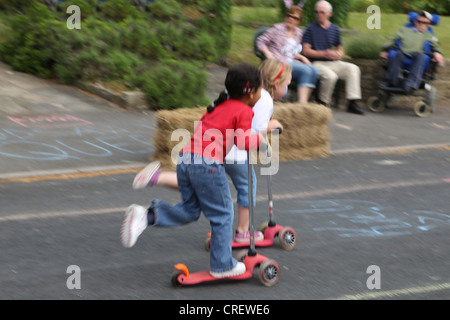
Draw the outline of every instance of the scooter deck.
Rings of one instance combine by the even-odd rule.
[[[266,247],[271,246],[273,245],[275,236],[283,229],[283,226],[277,225],[276,225],[272,227],[267,226],[264,232],[264,239],[259,241],[255,241],[255,246],[258,247]],[[244,242],[236,242],[233,238],[232,244],[232,248],[240,248],[249,247],[250,245],[250,241]]]
[[[177,278],[178,282],[182,285],[193,285],[201,283],[228,279],[233,280],[243,280],[251,278],[253,275],[254,268],[258,265],[267,260],[269,260],[267,257],[257,254],[254,256],[246,256],[243,261],[246,266],[246,271],[242,275],[231,277],[217,278],[212,276],[209,271],[202,271],[191,273],[187,275],[183,273],[179,274]]]

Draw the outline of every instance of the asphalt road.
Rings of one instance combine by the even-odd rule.
[[[371,153],[335,156],[328,158],[282,164],[273,179],[274,207],[278,223],[295,229],[300,240],[293,251],[283,251],[276,240],[274,247],[258,249],[259,253],[277,261],[281,269],[280,281],[272,288],[261,286],[255,271],[254,278],[244,281],[219,283],[174,289],[170,282],[174,263],[187,264],[191,272],[207,269],[209,258],[202,245],[209,227],[203,216],[198,222],[175,229],[147,228],[134,248],[126,249],[120,246],[119,235],[124,209],[131,203],[146,205],[153,197],[175,202],[179,200],[179,193],[159,187],[138,191],[130,189],[133,173],[86,178],[53,180],[43,177],[40,181],[0,183],[1,204],[0,231],[0,299],[207,299],[259,300],[338,299],[450,299],[450,217],[448,197],[450,193],[450,150],[431,149],[405,153]],[[256,224],[267,220],[267,201],[265,179],[260,177],[255,216]],[[80,289],[69,289],[66,284],[72,273],[66,270],[73,265],[80,267]],[[368,267],[378,265],[380,289],[368,289],[367,282],[372,273],[368,273]]]
[[[209,224],[203,216],[198,222],[175,229],[146,229],[133,249],[124,249],[119,242],[120,230],[125,208],[132,203],[146,205],[155,197],[176,203],[180,198],[177,192],[161,188],[132,191],[131,184],[135,173],[144,166],[153,150],[152,139],[155,128],[153,113],[125,111],[99,98],[69,87],[59,85],[10,70],[7,66],[0,64],[0,262],[0,299],[115,299],[170,300],[182,303],[186,300],[257,300],[264,304],[279,300],[322,299],[450,299],[450,214],[449,210],[450,180],[450,110],[446,101],[439,102],[435,113],[424,119],[413,116],[410,102],[404,101],[380,114],[368,113],[362,117],[334,109],[330,126],[332,155],[324,159],[280,163],[280,171],[273,177],[274,208],[278,223],[295,229],[300,240],[293,251],[284,251],[276,241],[274,247],[258,249],[259,253],[277,261],[281,270],[280,281],[269,289],[261,285],[256,274],[250,280],[235,282],[231,281],[174,289],[169,282],[176,263],[185,263],[191,272],[208,269],[209,257],[203,246]],[[256,226],[268,219],[265,179],[259,178],[256,213]]]

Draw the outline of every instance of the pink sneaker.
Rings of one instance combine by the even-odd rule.
[[[245,233],[242,233],[237,230],[236,231],[234,240],[239,243],[243,243],[250,242],[250,231],[246,231]],[[259,231],[255,231],[255,241],[260,241],[264,239],[264,237],[263,233]]]
[[[156,161],[149,164],[135,176],[132,186],[135,190],[139,189],[143,189],[149,185],[155,185],[161,172],[160,167],[161,165],[159,161]]]

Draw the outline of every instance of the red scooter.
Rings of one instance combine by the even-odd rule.
[[[246,267],[246,271],[241,275],[232,277],[218,278],[211,276],[209,271],[202,271],[190,273],[187,267],[183,264],[179,264],[175,265],[175,271],[172,277],[172,285],[175,287],[179,287],[187,285],[193,285],[201,283],[226,279],[237,280],[242,280],[252,278],[255,267],[259,267],[258,271],[258,275],[261,283],[266,286],[273,286],[278,282],[280,274],[280,269],[277,262],[266,257],[258,254],[255,249],[253,219],[254,221],[253,210],[253,206],[249,205],[250,221],[250,226],[251,238],[249,243],[250,247],[247,251],[246,249],[240,251],[235,258],[239,261],[244,263]],[[248,171],[249,199],[249,203],[253,205],[252,180],[252,174],[251,153],[248,151]]]

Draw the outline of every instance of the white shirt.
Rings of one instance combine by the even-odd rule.
[[[253,108],[254,114],[252,121],[252,132],[259,132],[267,129],[270,120],[273,114],[274,107],[272,98],[268,91],[262,88],[261,93],[261,98],[257,102]],[[238,149],[235,144],[233,146],[225,158],[225,163],[245,163],[247,156],[247,151]]]
[[[290,37],[287,41],[287,43],[282,49],[282,55],[286,57],[288,62],[292,62],[297,54],[301,52],[302,50],[302,46],[301,44],[297,44],[295,40],[291,38]]]

